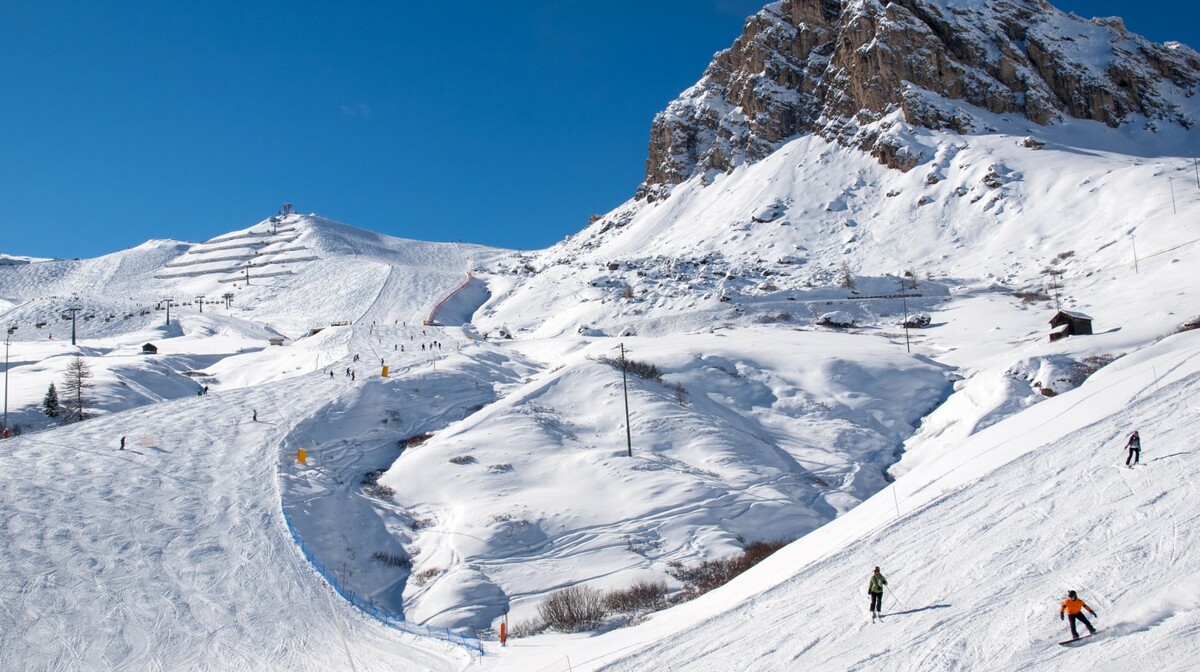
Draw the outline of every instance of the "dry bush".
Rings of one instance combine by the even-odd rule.
[[[372,556],[375,561],[391,567],[396,567],[411,568],[411,559],[402,554],[396,553],[390,553],[382,551],[377,551]]]
[[[404,438],[399,440],[399,446],[403,449],[412,448],[421,445],[427,441],[432,437],[432,433],[421,433]]]
[[[670,564],[670,575],[685,585],[679,597],[678,601],[687,601],[727,583],[790,542],[785,540],[757,541],[748,543],[740,553],[716,559],[704,561],[689,568],[676,561]]]
[[[533,636],[541,633],[547,630],[548,626],[541,618],[533,618],[515,623],[508,629],[508,638],[517,638]]]
[[[1023,304],[1027,304],[1048,301],[1053,298],[1043,290],[1037,289],[1035,290],[1022,290],[1013,292],[1013,296],[1020,299]]]
[[[394,488],[386,485],[376,483],[375,485],[366,486],[365,491],[369,496],[379,499],[388,501],[392,500],[395,494]]]
[[[577,632],[598,627],[606,614],[603,596],[600,592],[586,586],[577,585],[555,592],[543,599],[538,608],[540,617],[545,623],[547,627],[564,632]]]
[[[609,611],[617,613],[630,614],[661,609],[666,605],[667,584],[663,582],[639,581],[628,588],[609,591],[604,597],[604,605]]]
[[[420,586],[424,586],[432,579],[439,575],[444,571],[442,568],[434,567],[422,571],[413,575],[412,580],[415,585]]]
[[[476,458],[470,455],[459,455],[449,459],[449,462],[462,465],[465,464],[472,464],[477,462]]]
[[[625,370],[629,373],[644,379],[661,381],[662,377],[662,373],[655,364],[641,362],[626,358],[624,361]],[[620,359],[607,356],[602,356],[597,359],[598,362],[609,365],[620,370],[622,364]]]

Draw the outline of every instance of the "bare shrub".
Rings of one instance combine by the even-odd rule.
[[[387,501],[391,501],[395,494],[394,488],[386,485],[376,483],[365,488],[365,492],[370,496],[374,498]]]
[[[545,623],[547,627],[564,632],[577,632],[598,627],[606,614],[603,597],[600,592],[587,586],[577,585],[555,592],[543,599],[538,608],[540,617]]]
[[[413,575],[412,580],[415,585],[420,586],[424,586],[431,580],[445,571],[440,567],[435,567],[424,570]]]
[[[507,473],[513,471],[513,466],[508,463],[502,463],[500,464],[493,464],[488,466],[488,470],[492,473]]]
[[[661,381],[662,377],[662,373],[656,365],[626,358],[624,361],[625,370],[629,373],[644,379]],[[602,356],[597,359],[600,363],[606,364],[618,369],[621,369],[621,359],[607,356]]]
[[[716,559],[704,561],[696,565],[688,567],[677,561],[670,563],[670,575],[685,585],[679,597],[679,601],[687,601],[727,583],[790,542],[785,540],[776,540],[771,542],[761,541],[748,542],[740,553]]]
[[[1039,289],[1032,290],[1021,290],[1013,292],[1013,296],[1020,299],[1025,304],[1035,303],[1045,301],[1049,301],[1052,297],[1044,291]]]
[[[654,582],[648,581],[639,581],[628,588],[609,591],[604,597],[604,605],[611,612],[626,614],[658,610],[666,606],[667,583],[660,581]]]
[[[449,459],[449,462],[462,465],[465,464],[472,464],[477,462],[476,458],[470,455],[459,455],[453,457]]]
[[[676,382],[672,385],[672,389],[675,394],[676,401],[681,406],[685,406],[687,398],[687,391],[681,382]]]
[[[383,551],[377,551],[372,556],[375,561],[390,567],[396,567],[411,568],[411,559],[405,555],[400,553],[391,553]]]
[[[365,486],[373,486],[377,484],[379,479],[384,473],[384,469],[378,469],[364,474],[361,480],[361,484]]]
[[[432,433],[420,433],[399,440],[399,446],[403,449],[411,448],[419,446],[426,442],[432,437]]]
[[[508,630],[508,637],[513,638],[517,638],[533,636],[546,631],[548,627],[544,620],[537,618],[531,618],[526,620],[514,623]]]
[[[854,276],[847,262],[843,261],[838,271],[837,284],[838,286],[849,289],[854,289],[856,285]]]

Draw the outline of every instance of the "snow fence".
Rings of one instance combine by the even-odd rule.
[[[439,639],[471,649],[483,656],[484,650],[480,638],[454,632],[447,628],[416,625],[383,610],[369,600],[357,594],[336,577],[334,573],[320,562],[300,537],[287,514],[281,507],[283,518],[292,537],[306,559],[335,591],[357,608],[389,627],[411,634]]]

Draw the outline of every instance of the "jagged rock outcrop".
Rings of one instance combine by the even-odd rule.
[[[1094,120],[1115,127],[1135,121],[1180,124],[1190,129],[1198,115],[1194,95],[1200,86],[1200,54],[1183,44],[1156,44],[1127,31],[1119,18],[1086,20],[1061,12],[1042,0],[781,0],[752,16],[731,48],[717,54],[700,81],[658,114],[652,125],[646,176],[637,197],[654,200],[676,183],[711,170],[725,171],[736,165],[764,157],[789,138],[807,132],[866,149],[889,166],[907,171],[921,159],[883,132],[877,122],[898,111],[909,124],[965,132],[977,127],[975,118],[959,101],[995,113],[1020,114],[1043,126],[1067,117]]]

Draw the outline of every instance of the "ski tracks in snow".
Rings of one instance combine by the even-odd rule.
[[[0,603],[5,624],[0,642],[0,669],[114,669],[327,670],[348,666],[331,617],[344,621],[358,669],[462,670],[468,657],[436,642],[414,648],[415,639],[389,630],[364,617],[340,600],[333,617],[325,603],[327,588],[298,553],[280,517],[276,474],[278,430],[267,423],[249,423],[242,418],[258,391],[239,391],[165,403],[8,441],[0,463],[7,485],[0,498],[8,514],[0,541]],[[126,434],[150,437],[152,450],[117,451],[115,438]],[[302,381],[276,385],[295,404],[306,404]],[[182,405],[192,406],[187,413],[174,412]]]

